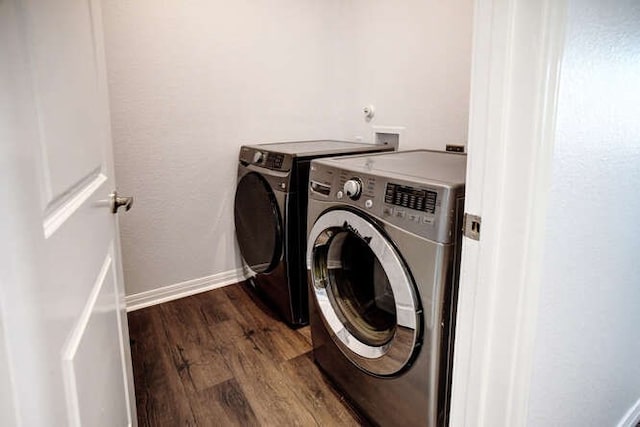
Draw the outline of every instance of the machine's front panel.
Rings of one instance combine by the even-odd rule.
[[[442,324],[445,307],[446,290],[451,284],[451,262],[453,246],[430,241],[389,224],[382,224],[384,240],[344,213],[342,207],[332,202],[310,201],[310,213],[318,215],[310,228],[308,259],[308,270],[312,304],[310,321],[316,361],[332,380],[337,385],[356,402],[366,415],[380,424],[437,425],[439,385],[444,372],[439,371],[443,345]],[[353,334],[358,343],[338,327],[331,327],[331,315],[327,315],[332,306],[346,330],[354,328],[365,329],[367,334]],[[413,312],[420,329],[420,336],[406,333],[411,330],[409,312]],[[399,291],[403,288],[412,290],[420,303],[407,311],[411,304],[405,297],[410,293]],[[389,321],[396,317],[396,335],[386,344]],[[367,272],[354,278],[350,275],[355,263]],[[404,349],[415,349],[408,365]],[[383,373],[393,372],[400,366],[406,367],[400,373],[389,375]],[[365,312],[362,304],[373,303],[374,307]],[[322,223],[330,214],[332,227]],[[393,248],[383,248],[382,242],[393,243]],[[396,266],[406,266],[406,273],[402,273]],[[401,260],[388,256],[395,252]],[[358,293],[351,294],[350,290],[356,288]],[[363,213],[346,211],[358,216]],[[380,350],[377,355],[370,350]]]
[[[428,162],[413,166],[412,177],[405,173],[403,165],[412,154],[406,152],[403,156],[381,155],[378,165],[390,166],[385,170],[375,169],[375,156],[361,156],[348,159],[319,160],[312,162],[309,183],[309,235],[307,263],[311,292],[310,319],[315,360],[336,385],[372,420],[383,425],[446,425],[453,347],[453,333],[457,280],[457,259],[465,183],[460,179],[461,171],[449,171],[440,164],[440,177],[453,176],[455,181],[429,179],[430,173],[435,173]],[[418,302],[415,308],[420,332],[412,359],[399,374],[385,375],[379,370],[384,364],[374,365],[373,361],[404,360],[388,353],[397,339],[406,302],[398,303],[399,283],[413,283]],[[389,342],[389,326],[395,315],[396,335]],[[354,264],[369,274],[351,276]],[[405,265],[406,274],[393,270],[394,265]],[[371,224],[370,230],[352,216],[360,217]],[[400,261],[390,261],[388,254],[394,253]],[[373,229],[380,231],[385,240],[379,239]],[[381,241],[389,242],[389,247],[381,249]],[[451,157],[451,162],[458,166],[460,159]],[[371,306],[368,311],[362,309],[368,302]],[[354,167],[339,167],[351,163]],[[323,224],[331,218],[331,225]]]
[[[253,147],[243,146],[241,149],[239,159],[240,163],[246,165],[252,165],[274,171],[287,172],[291,170],[293,161],[293,156],[289,154],[275,152]]]
[[[451,243],[453,239],[452,221],[455,209],[455,200],[456,192],[461,190],[444,185],[432,184],[418,184],[407,180],[386,178],[360,172],[333,168],[320,163],[312,162],[309,187],[309,198],[324,201],[333,201],[349,206],[357,207],[378,218],[425,238],[443,243]]]

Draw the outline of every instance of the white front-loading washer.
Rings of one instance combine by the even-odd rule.
[[[420,150],[341,158],[314,160],[311,164],[309,183],[307,266],[309,282],[310,320],[315,360],[328,377],[372,422],[382,425],[443,425],[447,423],[451,378],[455,316],[464,197],[466,155]]]

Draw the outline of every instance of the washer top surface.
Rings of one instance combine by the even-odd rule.
[[[433,180],[453,185],[465,184],[467,155],[427,150],[414,150],[385,153],[353,156],[315,160],[315,162],[355,172],[362,172],[379,176],[392,178],[403,177],[409,180],[413,179],[424,180]]]
[[[311,141],[288,142],[247,145],[249,147],[260,150],[288,154],[297,157],[304,157],[319,156],[331,154],[352,153],[378,151],[385,148],[383,146],[366,143],[364,143],[330,140],[315,140]]]

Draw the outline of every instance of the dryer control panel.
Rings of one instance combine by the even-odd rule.
[[[257,149],[253,147],[242,146],[240,152],[239,161],[246,165],[253,165],[271,170],[286,172],[291,170],[292,162],[292,157],[286,154],[270,151]]]
[[[426,238],[444,243],[451,243],[453,238],[453,229],[455,209],[455,199],[464,193],[464,187],[454,188],[435,181],[411,181],[403,177],[376,176],[358,171],[345,170],[327,166],[321,163],[313,162],[311,167],[309,189],[309,200],[327,201],[326,208],[345,206],[355,207],[382,221],[412,232]]]

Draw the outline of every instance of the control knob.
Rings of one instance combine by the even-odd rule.
[[[264,158],[264,154],[262,152],[258,151],[257,150],[254,154],[253,159],[253,163],[258,163],[262,162]]]
[[[359,200],[362,190],[362,185],[361,181],[357,178],[352,178],[345,182],[343,189],[345,194],[353,200]]]

